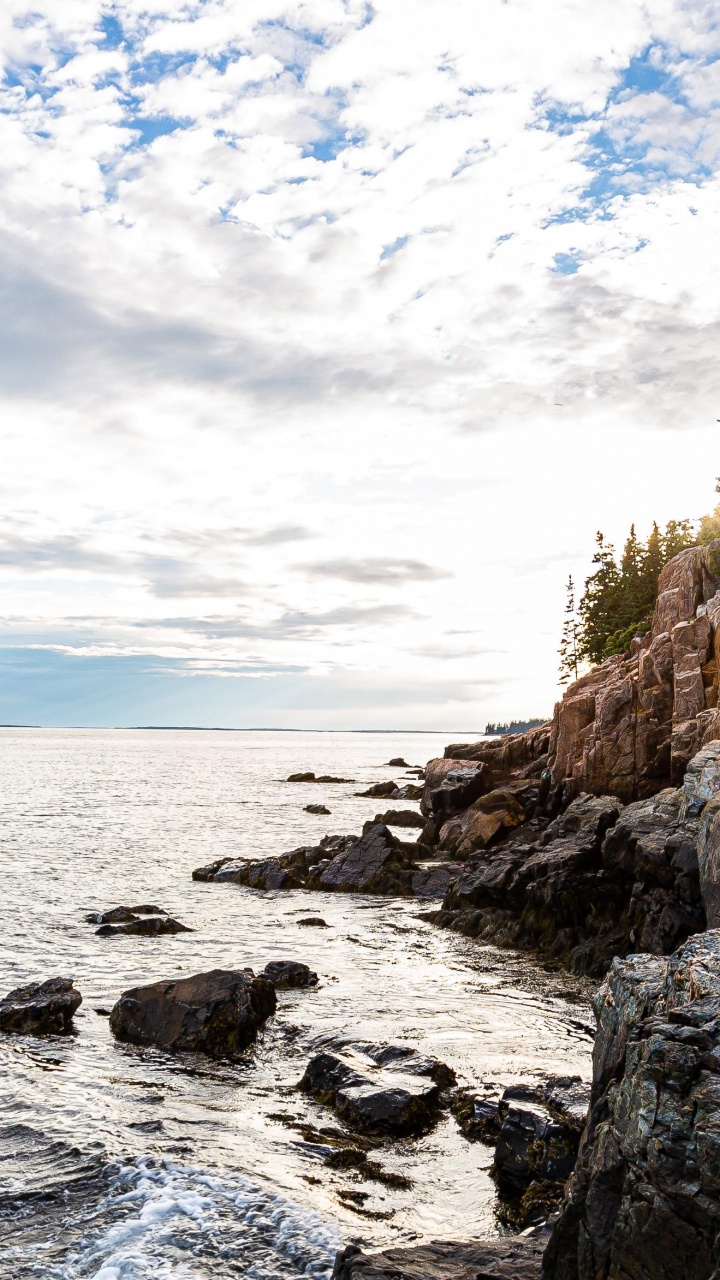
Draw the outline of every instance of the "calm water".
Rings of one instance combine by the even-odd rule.
[[[327,1275],[337,1246],[351,1240],[370,1245],[496,1234],[490,1148],[464,1142],[449,1114],[428,1137],[389,1144],[377,1156],[382,1165],[411,1179],[411,1189],[399,1191],[324,1166],[322,1148],[303,1139],[297,1123],[333,1124],[332,1114],[293,1090],[308,1059],[329,1036],[413,1044],[453,1065],[460,1083],[505,1083],[557,1073],[590,1074],[587,1002],[576,984],[543,972],[525,959],[448,934],[418,920],[418,902],[302,893],[267,893],[191,881],[192,868],[223,855],[265,856],[318,840],[323,834],[355,831],[386,802],[355,798],[356,787],[285,783],[288,773],[309,768],[369,782],[403,776],[383,763],[398,754],[414,765],[442,752],[446,739],[434,735],[4,730],[0,734],[3,939],[0,957],[0,991],[57,974],[72,975],[84,996],[75,1036],[48,1040],[0,1036],[0,1275],[18,1277],[203,1280],[241,1275],[262,1279]],[[321,975],[315,991],[280,993],[278,1011],[246,1058],[235,1066],[117,1045],[102,1014],[128,986],[217,967],[263,966],[277,957],[303,960]],[[160,904],[196,932],[162,939],[98,939],[84,917],[88,911],[145,901]],[[328,930],[300,928],[297,919],[321,914]],[[330,818],[303,813],[309,801],[328,804]],[[347,1192],[367,1196],[352,1204]]]

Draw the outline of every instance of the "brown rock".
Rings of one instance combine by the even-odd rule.
[[[276,1009],[275,987],[267,978],[254,976],[251,970],[214,970],[181,980],[161,981],[129,990],[122,995],[111,1011],[110,1027],[117,1039],[140,1045],[155,1045],[168,1050],[199,1051],[214,1057],[234,1056],[256,1039],[258,1029]]]

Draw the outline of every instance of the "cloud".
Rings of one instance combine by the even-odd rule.
[[[363,559],[354,559],[349,557],[316,562],[302,566],[309,576],[341,579],[350,582],[366,584],[395,585],[417,581],[432,581],[450,577],[451,573],[414,559],[395,559],[387,557],[370,557]]]

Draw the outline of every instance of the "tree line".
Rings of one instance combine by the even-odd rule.
[[[585,581],[583,594],[577,603],[573,577],[568,578],[564,621],[559,651],[561,684],[577,679],[583,663],[598,664],[610,656],[624,653],[635,636],[642,637],[650,629],[657,596],[658,577],[663,567],[680,552],[694,545],[705,544],[720,536],[720,503],[712,514],[704,517],[697,526],[690,520],[670,520],[662,532],[655,522],[646,543],[639,540],[633,523],[619,559],[612,544],[606,540],[602,532],[598,531],[592,571]],[[720,494],[720,477],[715,490]]]

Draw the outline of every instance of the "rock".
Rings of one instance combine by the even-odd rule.
[[[642,799],[682,780],[689,761],[703,745],[720,738],[720,716],[718,712],[718,670],[720,610],[720,539],[704,547],[694,547],[679,554],[661,571],[651,632],[624,655],[612,657],[571,686],[555,709],[549,746],[549,765],[554,783],[569,796],[580,792],[616,794],[623,802]]]
[[[700,827],[697,848],[697,858],[700,889],[708,926],[713,929],[720,926],[720,797],[711,800],[706,804]]]
[[[542,1268],[547,1280],[698,1280],[712,1280],[720,1262],[718,1227],[720,1214],[720,932],[712,931],[691,937],[668,961],[638,954],[616,962],[594,1001],[599,1030],[594,1056],[593,1105],[584,1133],[577,1167],[568,1186],[562,1212],[552,1232]]]
[[[423,828],[425,824],[421,815],[415,811],[411,810],[395,810],[391,809],[382,814],[377,814],[373,820],[374,824],[379,824],[409,828]]]
[[[720,742],[713,741],[701,749],[689,762],[682,785],[682,801],[680,813],[681,820],[697,817],[701,814],[708,801],[720,798]]]
[[[344,1048],[343,1054],[325,1051],[310,1060],[298,1087],[322,1102],[332,1106],[350,1126],[363,1132],[388,1134],[395,1136],[419,1133],[428,1130],[437,1118],[442,1087],[454,1081],[454,1075],[444,1064],[420,1054],[406,1046],[379,1046],[363,1044]]]
[[[312,772],[302,772],[289,775],[287,779],[288,782],[307,782],[327,784],[353,783],[354,779],[338,777],[330,775],[323,775],[317,776]]]
[[[213,1057],[233,1057],[256,1039],[258,1030],[276,1008],[275,988],[267,978],[254,976],[251,970],[215,970],[179,980],[161,981],[124,992],[111,1011],[110,1027],[117,1039],[140,1045],[153,1045],[172,1051],[198,1051]]]
[[[412,891],[412,874],[417,869],[408,855],[408,846],[404,845],[381,823],[370,828],[362,837],[336,856],[323,871],[319,870],[311,880],[310,887],[333,892],[348,892],[389,895],[409,895]]]
[[[137,916],[148,915],[168,915],[163,908],[152,905],[141,905],[131,907],[121,906],[102,912],[89,914],[85,918],[89,923],[106,924],[124,923],[134,920]]]
[[[318,975],[309,969],[304,963],[291,961],[273,961],[266,965],[260,976],[271,982],[276,989],[302,988],[318,985]]]
[[[145,936],[156,936],[192,932],[190,928],[167,916],[152,916],[145,918],[134,916],[130,920],[117,923],[106,923],[102,925],[95,931],[96,935],[105,937],[122,935]]]
[[[421,800],[424,788],[413,784],[408,783],[398,787],[391,793],[391,798],[395,800]]]
[[[410,767],[405,760],[401,757],[395,757],[388,762],[388,766],[392,767],[409,769]]]
[[[492,789],[492,773],[487,764],[454,759],[431,760],[426,767],[426,777],[421,800],[421,812],[424,816],[444,820],[464,810],[482,795]]]
[[[411,881],[411,892],[413,896],[421,898],[444,898],[448,891],[456,869],[451,863],[439,863],[413,871]]]
[[[304,807],[304,811],[312,814],[321,815],[330,815],[331,811],[325,806],[321,804],[312,804]]]
[[[384,798],[392,796],[398,789],[397,783],[391,781],[375,783],[364,791],[355,794],[362,797]]]
[[[237,862],[231,857],[225,856],[201,867],[194,869],[192,873],[192,880],[201,882],[214,881],[219,871],[225,866],[230,863]]]
[[[485,1243],[473,1242],[436,1241],[418,1246],[401,1248],[388,1248],[381,1253],[366,1255],[356,1245],[348,1245],[337,1254],[331,1280],[540,1280],[544,1238],[527,1237],[503,1239]]]
[[[441,849],[449,851],[458,859],[465,859],[476,850],[487,847],[497,838],[523,823],[526,817],[526,812],[511,791],[500,789],[490,792],[474,802],[464,812],[444,823],[440,830],[439,841]]]
[[[297,925],[305,927],[314,927],[327,928],[329,927],[325,921],[325,920],[320,917],[309,917],[298,920]]]
[[[57,977],[38,983],[31,983],[13,990],[0,1000],[0,1031],[8,1033],[40,1035],[51,1034],[68,1034],[72,1029],[72,1018],[82,1001],[82,994],[74,988],[72,979]]]

